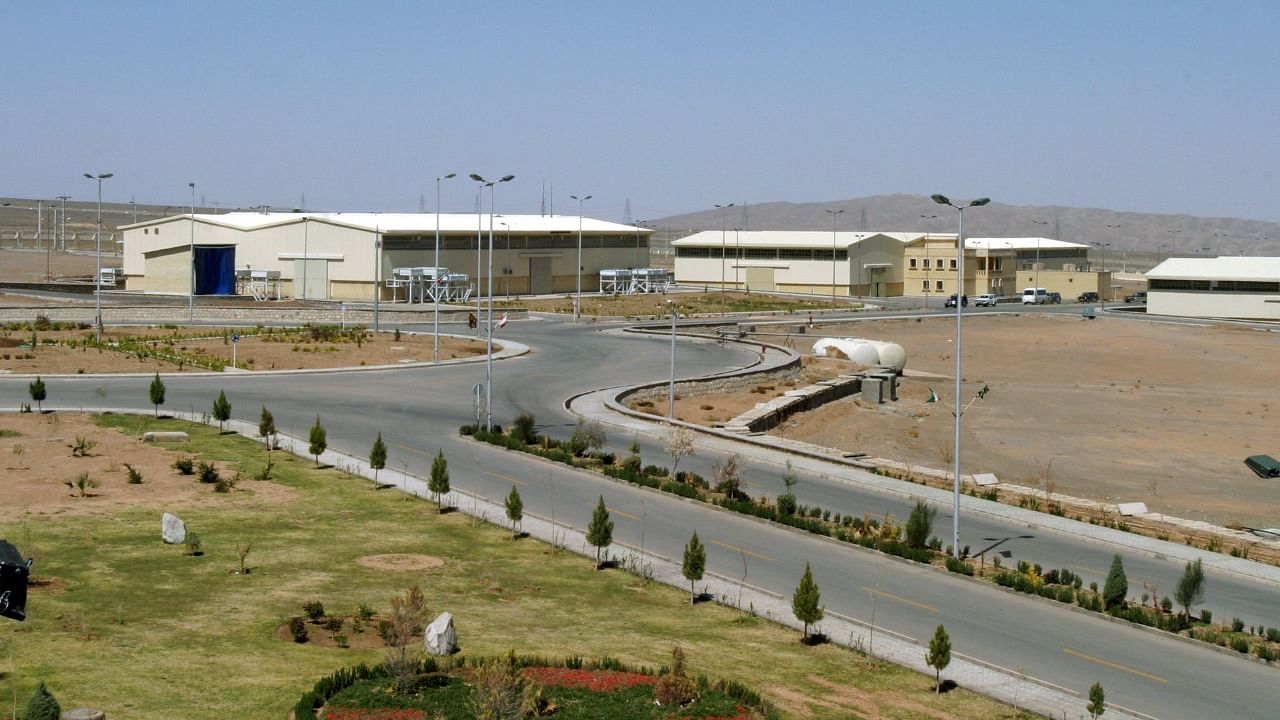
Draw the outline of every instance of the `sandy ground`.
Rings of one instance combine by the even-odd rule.
[[[1202,327],[1072,316],[1073,315],[974,316],[965,324],[963,405],[986,384],[991,391],[966,411],[962,439],[963,472],[993,472],[1002,480],[1044,488],[1046,475],[1057,492],[1103,501],[1142,501],[1153,511],[1225,525],[1280,528],[1280,480],[1259,479],[1242,462],[1247,455],[1262,453],[1280,456],[1280,438],[1274,430],[1280,399],[1280,335],[1235,327]],[[812,443],[933,468],[949,468],[953,428],[954,321],[922,318],[824,327],[795,341],[802,351],[823,336],[864,337],[901,343],[909,356],[898,402],[872,407],[852,397],[792,418],[774,433]],[[677,413],[695,422],[718,423],[790,388],[782,385],[762,392],[683,398]],[[942,402],[925,403],[931,387]]]
[[[155,531],[159,537],[161,512],[196,506],[207,507],[224,503],[232,495],[215,493],[212,485],[199,483],[194,476],[183,476],[170,467],[176,458],[190,456],[163,444],[143,443],[118,431],[96,426],[89,415],[62,412],[52,413],[0,414],[0,465],[5,471],[0,477],[0,506],[10,519],[56,515],[110,514],[121,507],[157,507]],[[274,483],[253,481],[246,477],[258,468],[247,468],[234,494],[251,493],[257,502],[286,503],[295,501],[294,489]],[[88,488],[86,497],[64,484],[87,472],[98,487]],[[73,457],[71,447],[79,436],[98,443],[85,457]],[[128,470],[118,458],[128,458],[128,463],[142,474],[143,484],[128,484]],[[215,462],[224,478],[234,477],[237,467]]]
[[[81,278],[91,283],[97,266],[97,258],[95,253],[46,251],[47,250],[0,248],[0,281],[19,282],[42,282],[50,277],[54,279]],[[121,268],[122,261],[120,256],[104,253],[102,257],[102,267]]]
[[[332,368],[432,361],[434,352],[432,336],[403,333],[397,342],[392,332],[369,333],[363,344],[314,341],[304,335],[283,335],[278,331],[239,328],[225,330],[227,334],[238,333],[242,336],[235,350],[237,368],[252,370],[270,370]],[[53,374],[135,373],[199,371],[203,368],[146,357],[142,358],[123,352],[48,343],[52,341],[64,343],[93,337],[93,329],[46,331],[36,331],[38,347],[30,348],[32,330],[0,329],[0,372]],[[232,343],[223,337],[224,328],[197,328],[198,332],[216,336],[208,339],[183,339],[186,329],[140,328],[106,328],[103,339],[145,336],[156,338],[154,345],[186,353],[220,358],[229,364],[232,358]],[[479,340],[441,336],[440,359],[451,359],[485,353],[485,344]]]

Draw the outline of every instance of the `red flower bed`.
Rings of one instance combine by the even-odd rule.
[[[600,692],[608,692],[622,688],[627,688],[642,684],[651,685],[656,684],[657,678],[637,673],[614,671],[542,667],[532,667],[523,669],[525,676],[543,685],[571,688],[580,688]]]
[[[389,709],[331,708],[324,711],[323,720],[426,720],[426,715],[424,711],[415,709]]]

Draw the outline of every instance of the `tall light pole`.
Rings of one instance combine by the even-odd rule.
[[[496,185],[503,182],[508,182],[514,179],[514,175],[507,175],[497,180],[488,181],[479,175],[473,173],[468,176],[473,180],[481,184],[481,188],[488,187],[491,192],[491,199],[489,219],[488,266],[488,311],[487,315],[486,366],[485,384],[486,432],[492,428],[492,348],[493,326],[493,246],[494,238],[493,219],[496,190]],[[477,291],[479,281],[477,277]]]
[[[193,304],[194,293],[196,285],[196,259],[194,253],[194,235],[195,223],[194,214],[196,186],[195,182],[189,182],[188,185],[191,191],[190,232],[190,239],[189,243],[190,259],[189,278],[190,282],[188,310],[189,310],[188,325],[193,324],[194,318]],[[134,207],[136,213],[136,204]]]
[[[96,337],[97,342],[101,343],[103,326],[101,307],[101,242],[102,214],[101,207],[102,181],[113,177],[113,173],[103,173],[97,174],[85,173],[84,177],[97,182],[97,216],[95,233],[96,259],[95,294],[95,315]]]
[[[1035,274],[1033,285],[1038,288],[1040,287],[1039,279],[1040,265],[1040,232],[1037,230],[1036,245]],[[1048,221],[1034,220],[1033,218],[1032,223],[1039,225],[1046,226],[1047,230]]]
[[[846,211],[843,209],[826,209],[825,212],[831,216],[833,225],[832,268],[832,288],[831,293],[833,306],[836,302],[836,274],[837,260],[836,256],[837,250],[837,220],[839,215]]]
[[[973,200],[966,204],[956,205],[946,195],[934,194],[932,198],[936,203],[953,207],[958,211],[959,223],[957,238],[957,275],[955,356],[956,360],[955,379],[954,412],[955,419],[954,430],[953,524],[953,557],[960,559],[959,517],[960,513],[961,469],[962,364],[962,315],[964,292],[964,263],[965,249],[963,229],[964,210],[973,207],[979,207],[989,203],[990,199],[985,197]]]
[[[65,251],[65,219],[66,215],[65,204],[69,196],[63,195],[57,197],[61,202],[61,223],[59,231],[60,250]]]
[[[671,335],[670,370],[669,392],[668,403],[668,418],[669,424],[674,418],[675,374],[676,366],[676,338],[677,308],[673,300],[666,300],[671,313],[672,324]]]
[[[735,228],[735,290],[738,290],[740,286],[740,280],[739,273],[741,264],[740,237],[741,228]]]
[[[641,228],[645,226],[648,221],[644,220],[634,220],[635,232],[636,268],[640,268],[645,267],[640,252],[640,240]]]
[[[455,178],[457,173],[450,173],[443,176],[436,177],[437,191],[436,197],[435,250],[434,262],[435,268],[435,288],[433,294],[434,309],[433,318],[433,362],[439,362],[439,301],[440,289],[439,285],[440,253],[440,197],[442,180]]]
[[[575,304],[574,311],[574,323],[579,322],[581,311],[582,279],[582,272],[583,268],[582,253],[583,225],[583,205],[585,201],[592,199],[593,195],[586,195],[580,196],[570,194],[571,199],[578,201],[579,207],[579,221],[577,245],[577,268],[576,275],[577,279]]]
[[[930,250],[928,234],[926,230],[924,239],[924,243],[926,251],[925,262],[925,291],[924,306],[927,311],[929,305],[929,300],[932,288],[930,269],[931,260],[929,250]],[[938,215],[929,215],[921,214],[920,218],[927,221],[938,218]]]
[[[727,209],[734,207],[736,203],[729,203],[722,205],[717,203],[714,207],[721,210],[722,220],[722,241],[721,264],[721,314],[725,314],[725,297],[726,293],[725,286],[726,280],[725,271],[725,267],[727,220]]]
[[[373,300],[374,300],[374,329],[376,333],[380,331],[380,288],[382,280],[382,238],[380,229],[380,225],[376,225],[373,247],[375,252],[374,265]]]

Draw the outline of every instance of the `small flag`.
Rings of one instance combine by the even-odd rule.
[[[496,327],[500,328],[505,327],[508,321],[507,313],[503,313],[498,322]]]
[[[929,388],[929,398],[924,402],[929,403],[935,403],[939,401],[939,399],[935,391],[931,388]]]

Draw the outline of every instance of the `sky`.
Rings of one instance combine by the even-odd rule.
[[[52,2],[3,7],[5,104],[0,111],[0,196],[93,199],[97,187],[83,173],[115,173],[103,186],[104,201],[186,204],[194,181],[200,205],[350,211],[434,211],[437,176],[460,174],[440,185],[443,211],[474,211],[477,185],[465,176],[516,177],[496,189],[496,212],[540,212],[544,196],[556,213],[573,214],[585,194],[585,214],[608,219],[651,219],[727,203],[820,202],[891,193],[990,198],[1009,205],[1058,205],[1280,221],[1280,41],[1280,2],[1015,1],[757,2],[575,0],[298,2],[277,1]]]

